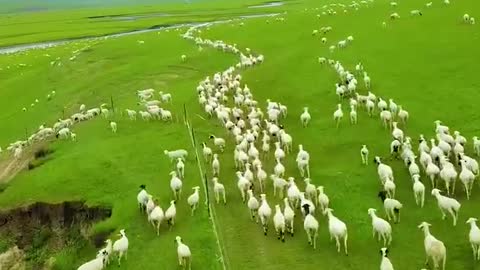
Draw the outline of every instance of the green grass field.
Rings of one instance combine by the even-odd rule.
[[[473,259],[468,237],[469,226],[464,223],[470,217],[478,217],[479,191],[476,183],[472,198],[467,201],[459,180],[455,197],[462,203],[458,224],[454,229],[450,217],[443,222],[425,175],[421,175],[427,188],[425,208],[421,209],[415,205],[409,174],[402,162],[387,160],[392,135],[383,129],[378,116],[369,118],[365,111],[359,111],[358,125],[348,123],[348,101],[343,101],[344,119],[337,130],[331,117],[338,102],[334,86],[339,78],[331,67],[319,65],[316,59],[321,56],[337,60],[350,70],[361,61],[372,80],[372,92],[385,99],[392,98],[410,112],[410,123],[401,127],[414,141],[415,153],[419,134],[434,138],[434,120],[440,119],[453,130],[459,130],[469,141],[465,152],[473,157],[471,137],[480,134],[480,123],[475,102],[479,97],[480,84],[476,78],[480,41],[478,26],[462,23],[463,13],[478,16],[480,4],[473,0],[454,1],[448,6],[437,0],[427,9],[424,2],[404,0],[393,9],[388,2],[378,1],[345,14],[337,7],[337,15],[321,15],[323,5],[332,1],[293,1],[277,8],[247,9],[244,2],[198,3],[199,10],[190,10],[184,5],[167,5],[163,8],[140,7],[131,14],[172,10],[185,15],[134,21],[135,27],[124,27],[122,22],[90,23],[85,19],[73,20],[74,27],[66,27],[63,21],[75,14],[76,18],[109,14],[121,14],[121,8],[68,10],[11,15],[15,23],[25,22],[29,27],[18,26],[18,35],[6,34],[0,25],[0,45],[9,45],[119,32],[158,24],[188,21],[203,21],[243,14],[287,11],[284,23],[266,18],[245,19],[242,27],[238,22],[221,24],[202,29],[201,37],[237,44],[240,49],[251,48],[253,53],[265,55],[265,63],[240,72],[264,111],[267,97],[288,106],[289,115],[282,123],[293,138],[295,152],[286,158],[287,176],[295,177],[300,188],[304,186],[295,164],[296,146],[302,143],[311,156],[310,166],[314,185],[324,185],[336,215],[347,224],[349,231],[349,257],[337,253],[334,243],[330,242],[326,218],[317,214],[320,225],[316,251],[308,245],[301,218],[296,218],[294,238],[287,236],[285,244],[277,240],[271,222],[268,237],[263,236],[261,225],[250,222],[248,208],[243,204],[237,188],[233,157],[234,141],[217,120],[204,120],[205,114],[199,106],[195,89],[199,81],[238,62],[237,56],[206,47],[200,52],[192,42],[180,38],[187,28],[90,41],[80,41],[45,49],[0,56],[0,144],[4,150],[0,157],[0,168],[14,158],[5,149],[11,142],[24,139],[42,124],[53,125],[56,119],[76,113],[81,103],[93,108],[113,100],[117,113],[111,118],[118,123],[118,133],[113,135],[106,120],[100,117],[73,126],[78,142],[52,140],[47,146],[55,152],[46,163],[33,170],[18,173],[0,194],[0,207],[9,209],[37,202],[85,201],[89,205],[104,205],[113,207],[112,217],[96,225],[95,232],[115,231],[110,238],[116,239],[116,232],[124,228],[130,241],[128,257],[119,268],[113,263],[107,269],[179,269],[173,242],[175,236],[180,234],[193,253],[193,269],[223,269],[220,254],[227,269],[378,269],[381,258],[378,251],[383,246],[372,238],[368,208],[377,208],[380,216],[384,217],[381,200],[376,196],[380,188],[375,165],[361,166],[359,150],[362,144],[369,145],[371,160],[375,154],[381,156],[393,167],[397,188],[396,198],[404,204],[401,224],[393,224],[393,240],[390,257],[396,269],[421,269],[424,265],[423,233],[416,227],[422,220],[432,224],[431,232],[447,246],[447,269],[461,270],[480,269]],[[210,133],[227,139],[227,148],[220,156],[222,168],[220,179],[227,189],[227,205],[212,204],[218,236],[214,232],[208,214],[202,187],[200,208],[192,218],[186,200],[193,186],[203,186],[188,132],[183,122],[184,105],[187,110],[198,144],[207,140]],[[178,148],[189,149],[182,199],[177,203],[177,222],[170,232],[164,223],[159,237],[136,207],[136,196],[139,184],[145,184],[165,211],[172,196],[169,186],[172,166],[162,150]],[[174,123],[130,121],[121,112],[128,108],[141,110],[134,92],[145,87],[172,93],[174,103],[165,107],[174,113]],[[96,248],[89,244],[48,252],[30,265],[52,257],[58,259],[54,269],[74,269],[95,256]],[[356,39],[346,48],[330,53],[328,47],[350,35]],[[324,26],[332,26],[326,45],[320,42],[321,35],[312,37],[312,30]],[[302,128],[299,118],[304,106],[309,106],[313,121],[308,128]],[[273,197],[272,182],[267,182],[267,196],[272,209],[280,200]],[[74,61],[69,61],[73,51],[89,44],[89,49],[80,53]],[[273,157],[263,163],[269,175],[273,170]],[[409,16],[412,9],[422,9],[423,17]],[[402,18],[392,21],[388,18],[392,12],[398,12]],[[202,162],[203,168],[211,179],[211,166]],[[49,102],[45,98],[53,89],[58,94]],[[58,57],[63,65],[50,66],[50,62]],[[361,95],[367,92],[359,78]],[[29,106],[36,99],[41,100],[33,109]],[[182,53],[188,56],[187,62],[180,61]]]

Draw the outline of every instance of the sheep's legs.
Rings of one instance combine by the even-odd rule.
[[[476,244],[474,244],[472,243],[471,245],[473,253],[474,259],[475,260],[477,260],[477,255],[478,253]]]
[[[316,230],[313,237],[313,246],[315,250],[316,248],[316,240],[318,236],[318,231]]]
[[[221,194],[223,194],[223,199],[225,206],[227,202],[226,201],[226,195],[225,191]]]
[[[337,252],[340,253],[341,251],[341,245],[339,239],[339,237],[337,236],[335,236],[336,244],[337,248]]]
[[[456,212],[451,209],[449,209],[449,213],[452,215],[453,221],[453,226],[456,226],[457,221],[457,217]]]
[[[346,233],[344,237],[344,242],[345,254],[348,255],[348,247],[347,243],[348,239],[348,233]]]

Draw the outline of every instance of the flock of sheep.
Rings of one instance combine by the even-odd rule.
[[[348,232],[346,223],[334,215],[327,195],[323,186],[315,186],[310,178],[310,154],[299,143],[295,161],[304,186],[303,191],[294,177],[286,177],[285,158],[293,152],[293,139],[282,122],[288,115],[288,108],[283,104],[267,99],[265,108],[256,100],[247,84],[243,83],[239,70],[264,63],[264,55],[254,56],[249,48],[243,53],[234,45],[230,45],[220,40],[209,40],[194,36],[199,26],[193,26],[182,37],[194,41],[199,47],[207,46],[240,56],[239,63],[202,80],[197,87],[198,102],[208,117],[217,119],[224,127],[230,139],[210,135],[211,144],[202,143],[202,153],[206,164],[211,167],[211,181],[216,203],[227,203],[226,188],[220,181],[221,159],[219,154],[227,150],[227,142],[234,141],[233,154],[235,162],[238,191],[253,221],[261,224],[263,233],[267,236],[271,222],[278,239],[285,242],[285,234],[295,235],[294,218],[302,218],[309,245],[316,249],[319,225],[318,218],[323,216],[327,219],[330,238],[335,239],[337,251],[348,254]],[[344,116],[342,102],[348,99],[350,110],[349,117],[351,124],[357,124],[358,110],[364,110],[370,118],[377,114],[393,138],[389,148],[391,156],[401,160],[410,174],[414,200],[420,208],[424,205],[426,188],[421,179],[422,173],[430,180],[431,194],[436,200],[443,219],[450,214],[456,227],[461,204],[454,197],[457,178],[463,184],[467,199],[471,197],[474,182],[479,174],[479,166],[476,160],[465,153],[467,141],[457,130],[450,134],[450,128],[435,120],[435,137],[429,140],[420,134],[417,155],[414,151],[411,138],[400,128],[406,125],[410,117],[409,113],[391,99],[382,99],[372,92],[371,78],[359,62],[352,73],[338,61],[321,56],[318,60],[321,65],[329,65],[338,75],[335,92],[340,102],[332,115],[338,129]],[[392,168],[375,155],[374,160],[382,189],[378,195],[383,203],[386,219],[379,216],[375,208],[366,209],[366,213],[370,216],[374,238],[378,237],[385,247],[380,250],[382,256],[380,270],[394,270],[393,264],[388,257],[388,247],[392,241],[392,222],[399,223],[402,203],[395,198],[396,184]],[[171,172],[170,187],[174,196],[165,212],[143,184],[136,198],[139,206],[159,236],[162,222],[166,222],[170,228],[175,225],[176,205],[181,199],[187,150],[180,149],[163,152],[176,166]],[[21,158],[24,148],[36,142],[54,137],[76,141],[76,134],[70,130],[74,124],[101,116],[109,118],[111,112],[106,103],[99,107],[88,109],[82,104],[79,111],[67,119],[59,119],[51,128],[43,125],[26,140],[12,143],[7,149],[17,158]],[[144,120],[172,121],[172,113],[159,105],[172,102],[172,96],[168,93],[159,92],[159,100],[154,99],[154,89],[137,90],[138,103],[145,109],[138,111],[128,109],[124,111],[129,119],[136,120],[138,114]],[[123,256],[126,260],[129,244],[125,230],[121,230],[119,239],[112,243],[110,239],[106,240],[106,247],[100,250],[96,258],[80,266],[77,270],[100,270],[109,264],[112,254],[116,254],[119,266]],[[430,233],[430,223],[422,222],[417,226],[424,232],[424,244],[427,260],[432,259],[434,268],[446,268],[446,245]],[[465,222],[471,226],[469,237],[475,260],[480,260],[480,230],[476,224],[477,218],[470,218]],[[176,239],[179,266],[191,268],[192,252],[178,235]],[[200,200],[200,187],[196,186],[187,200],[193,216]],[[312,119],[308,107],[304,107],[299,118],[302,126],[306,128]],[[369,161],[369,149],[364,144],[360,150],[361,162],[366,166]],[[271,157],[275,158],[276,163],[270,176],[265,170],[263,163]],[[354,41],[353,36],[349,36],[328,49],[342,48]],[[480,140],[473,136],[472,147],[476,156],[480,155]],[[272,184],[274,198],[267,198],[266,191],[268,182]],[[313,31],[312,35],[331,32],[331,26]],[[475,19],[466,14],[462,17],[466,23],[475,24]],[[439,189],[439,179],[445,183],[446,195]],[[117,133],[117,123],[109,121],[112,132]],[[269,203],[274,199],[280,200],[272,209]],[[363,88],[369,93],[364,96],[357,91]],[[412,11],[412,15],[423,15],[420,11]],[[52,98],[57,94],[53,91],[46,98]],[[400,17],[396,13],[389,16],[393,19]],[[358,82],[357,77],[362,77],[363,86]],[[187,57],[182,55],[181,60],[186,61]],[[329,9],[324,14],[335,12]],[[321,41],[326,44],[325,36]]]

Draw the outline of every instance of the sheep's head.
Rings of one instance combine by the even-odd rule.
[[[378,165],[382,163],[381,162],[380,157],[376,156],[375,155],[373,162]]]
[[[167,155],[169,154],[169,151],[168,150],[164,150],[164,154]]]
[[[371,215],[375,213],[376,211],[377,210],[373,208],[369,208],[368,210],[368,214]]]
[[[423,229],[421,230],[429,229],[427,228],[431,226],[432,225],[426,222],[422,222],[419,226],[418,224],[418,228]]]
[[[140,189],[145,189],[146,187],[145,183],[144,185],[143,183],[141,186],[140,184]]]
[[[310,212],[310,205],[308,204],[303,204],[302,207],[304,210],[307,216]]]
[[[437,196],[440,195],[441,191],[439,189],[433,188],[435,189],[432,189],[431,193],[433,196]]]
[[[325,210],[323,212],[324,215],[330,215],[333,211],[333,209],[329,208],[325,208]]]
[[[466,222],[466,224],[475,224],[478,219],[476,218],[471,218],[473,217],[469,218]]]
[[[386,247],[380,249],[380,253],[382,256],[383,257],[387,257],[389,252],[388,248],[384,248]]]
[[[121,229],[120,232],[120,236],[125,236],[125,229]]]

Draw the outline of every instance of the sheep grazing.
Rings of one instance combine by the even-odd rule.
[[[446,219],[446,215],[445,211],[446,211],[451,214],[451,215],[453,219],[453,226],[456,226],[458,215],[461,205],[456,199],[451,198],[444,196],[439,193],[442,192],[438,189],[434,188],[431,193],[437,200],[438,206],[442,214],[442,219]]]
[[[109,254],[105,251],[104,251],[100,254],[94,259],[81,265],[77,270],[102,270],[106,264],[106,259],[108,255]]]
[[[277,204],[275,207],[275,213],[273,218],[274,226],[275,229],[277,234],[278,239],[282,241],[282,242],[286,242],[285,241],[286,219],[281,210],[280,205]]]
[[[415,201],[416,204],[423,208],[424,204],[425,196],[425,188],[424,184],[420,181],[420,175],[417,174],[412,176],[413,181],[414,181],[413,185],[413,189]]]
[[[258,214],[260,218],[265,236],[267,235],[268,227],[268,219],[270,218],[272,210],[268,204],[265,194],[261,194],[260,197],[261,199],[260,206],[258,209]]]
[[[380,266],[380,270],[394,270],[393,265],[390,260],[387,256],[388,256],[389,251],[388,249],[384,247],[385,248],[381,248],[380,253],[382,256],[382,260]]]
[[[304,107],[304,112],[301,114],[300,119],[303,127],[307,127],[311,119],[311,116],[308,111],[308,107]]]
[[[333,210],[334,209],[327,208],[324,210],[324,214],[326,214],[328,219],[330,238],[335,238],[336,242],[337,250],[337,252],[341,253],[341,248],[340,239],[343,239],[344,244],[345,254],[348,255],[348,250],[347,246],[348,234],[346,224],[340,220],[332,214]]]
[[[186,150],[182,149],[172,151],[164,150],[164,154],[170,158],[171,162],[172,162],[178,159],[179,158],[183,158],[181,159],[186,160],[187,155],[188,157],[188,153]]]
[[[446,248],[443,242],[437,239],[431,234],[429,230],[430,224],[426,222],[422,222],[418,227],[424,232],[424,244],[426,255],[426,265],[430,257],[433,261],[434,265],[434,269],[438,269],[442,262],[442,269],[445,270],[446,260]]]
[[[388,219],[389,220],[393,219],[395,223],[399,223],[400,221],[400,211],[403,206],[398,200],[387,198],[387,192],[385,191],[380,191],[378,195],[381,199],[384,204],[384,209]]]
[[[360,151],[362,162],[363,165],[368,165],[368,159],[369,151],[366,145],[363,145]]]
[[[151,211],[148,216],[148,220],[157,231],[157,235],[159,235],[159,232],[161,224],[164,218],[164,214],[163,209],[159,206],[161,205],[156,205]]]
[[[180,236],[176,236],[175,241],[177,245],[177,254],[178,258],[179,266],[184,268],[185,270],[187,266],[188,263],[188,269],[191,269],[192,257],[192,255],[189,247],[183,243],[181,238]]]
[[[314,249],[316,249],[316,240],[318,236],[318,231],[319,223],[309,210],[310,205],[308,204],[304,204],[306,205],[302,205],[306,214],[304,221],[304,228],[307,234],[308,238],[308,243],[313,246]]]
[[[115,241],[113,245],[113,252],[117,253],[118,255],[118,264],[120,267],[122,257],[125,255],[125,259],[127,259],[127,254],[128,250],[129,242],[128,238],[126,236],[125,231],[123,228],[121,231],[120,229],[120,234],[121,238]]]
[[[473,253],[474,259],[475,260],[480,260],[480,230],[476,223],[479,220],[476,218],[469,218],[466,222],[466,224],[470,224],[469,241],[471,245]]]
[[[337,104],[337,109],[333,114],[333,118],[336,123],[336,127],[338,128],[341,120],[343,117],[342,105],[341,104]]]
[[[392,230],[391,226],[387,221],[383,219],[378,217],[376,214],[376,209],[370,208],[369,210],[368,208],[368,213],[371,217],[372,219],[373,235],[374,239],[377,233],[378,235],[378,240],[379,242],[382,238],[385,246],[390,245],[392,240]]]
[[[140,184],[140,189],[141,189],[137,196],[138,205],[140,210],[140,211],[144,212],[146,210],[146,206],[149,199],[149,195],[146,190],[146,185],[142,184],[141,186]]]

